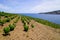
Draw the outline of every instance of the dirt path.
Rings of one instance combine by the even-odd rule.
[[[24,31],[23,24],[20,19],[16,25],[16,28],[14,29],[15,30],[10,32],[10,37],[9,35],[7,36],[0,35],[2,36],[0,36],[0,40],[60,40],[60,34],[56,32],[55,33],[55,29],[45,25],[41,24],[38,23],[32,20],[29,25],[29,29],[28,32],[24,32],[23,29]],[[33,28],[32,29],[30,25],[33,24],[34,24],[35,27]]]

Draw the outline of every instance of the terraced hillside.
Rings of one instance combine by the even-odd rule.
[[[31,17],[23,16],[23,15],[17,15],[17,14],[2,13],[2,12],[0,13],[0,40],[60,40],[60,28],[57,28],[57,26],[59,27],[60,25],[55,24],[52,26],[50,25],[50,26],[48,26],[46,25],[47,23],[45,23],[44,19],[43,22],[40,19],[31,18]],[[53,24],[52,22],[51,24]],[[50,24],[50,23],[49,24]],[[57,25],[57,26],[56,25]],[[55,26],[56,26],[56,27]]]

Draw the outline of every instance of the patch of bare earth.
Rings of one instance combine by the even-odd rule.
[[[36,22],[32,20],[29,25],[29,29],[28,32],[25,32],[23,27],[23,23],[22,23],[20,19],[16,25],[16,28],[14,29],[15,30],[10,32],[10,37],[9,35],[7,36],[3,36],[1,33],[0,40],[60,40],[60,34],[59,33],[55,31],[55,29],[50,27]],[[31,27],[31,24],[34,24],[34,28]]]
[[[6,22],[2,27],[0,24],[0,40],[6,40],[4,38],[6,37],[4,36],[3,35],[3,29],[4,27],[8,27],[9,24],[13,24],[13,23],[16,19],[18,17],[15,18],[9,22]]]

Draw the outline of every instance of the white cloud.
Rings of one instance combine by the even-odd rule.
[[[2,9],[7,12],[20,13],[34,13],[47,12],[56,10],[60,10],[60,0],[41,0],[43,1],[38,0],[34,0],[36,1],[35,3],[34,1],[30,3],[31,2],[27,3],[29,2],[25,3],[27,2],[20,2],[16,0],[7,0],[4,2],[9,4],[2,4],[4,3],[0,4],[0,9]],[[39,1],[41,1],[39,2],[37,1]]]
[[[11,8],[2,4],[0,4],[0,9],[2,9],[7,10]]]
[[[43,12],[47,12],[51,11],[58,10],[60,9],[60,0],[50,0],[52,1],[47,0],[46,2],[46,0],[39,5],[37,5],[31,9],[31,12],[37,12],[35,13]]]
[[[0,7],[1,11],[9,12],[13,12],[13,13],[17,10],[13,10],[15,9],[8,6],[1,4],[0,3]]]

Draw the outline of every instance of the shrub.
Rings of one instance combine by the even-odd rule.
[[[0,18],[1,20],[1,15]]]
[[[10,30],[10,28],[9,27],[5,27],[3,30],[6,35],[9,34]]]
[[[14,21],[14,23],[17,23],[17,21]]]
[[[5,21],[6,22],[10,22],[10,18],[6,18]]]
[[[0,25],[3,26],[4,22],[5,21],[0,20]]]
[[[6,16],[5,14],[5,18],[8,18],[7,14]]]
[[[10,31],[13,31],[15,27],[14,25],[10,24],[9,27],[10,27]]]
[[[12,16],[11,19],[14,19],[14,16]]]
[[[22,20],[22,23],[24,23],[24,20]]]
[[[17,23],[20,17],[18,17],[14,23]]]
[[[28,24],[30,23],[28,22],[27,22]]]
[[[27,32],[29,27],[26,25],[24,25],[24,31],[26,31]]]
[[[13,23],[17,23],[19,21],[17,20]]]
[[[14,23],[13,24],[16,28],[16,23]]]
[[[32,28],[34,28],[34,25],[31,25]]]

